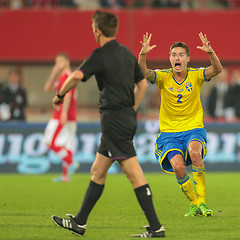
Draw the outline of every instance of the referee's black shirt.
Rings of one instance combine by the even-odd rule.
[[[83,72],[85,78],[81,81],[86,81],[93,75],[95,75],[99,90],[100,90],[100,94],[99,109],[105,109],[119,108],[132,107],[134,104],[134,90],[135,84],[142,80],[144,77],[138,64],[137,60],[127,47],[118,43],[115,39],[107,43],[101,47],[93,51],[92,53],[80,67],[79,69]]]

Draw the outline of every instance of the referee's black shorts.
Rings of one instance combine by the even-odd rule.
[[[98,149],[99,153],[114,160],[121,160],[136,156],[135,149],[133,143],[133,138],[135,134],[137,125],[136,114],[135,110],[132,108],[122,108],[120,109],[107,109],[101,110],[101,125],[102,133],[101,142]]]

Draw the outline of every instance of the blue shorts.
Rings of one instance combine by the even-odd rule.
[[[176,150],[180,151],[185,161],[185,166],[189,166],[193,164],[188,153],[188,149],[187,148],[189,144],[193,141],[198,141],[202,144],[203,148],[202,154],[204,159],[207,152],[207,139],[206,130],[203,128],[198,128],[191,130],[182,132],[168,133],[164,132],[159,134],[156,140],[155,147],[155,155],[161,167],[165,172],[174,174],[174,171],[167,156],[168,152],[173,151],[171,150]]]

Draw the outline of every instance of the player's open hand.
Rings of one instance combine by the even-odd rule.
[[[210,46],[210,42],[208,41],[207,36],[206,34],[203,35],[202,31],[201,33],[200,31],[199,36],[202,42],[203,46],[201,47],[202,46],[197,46],[197,48],[202,50],[203,51],[207,53],[212,53],[213,51],[212,47]]]
[[[52,101],[53,107],[55,110],[59,111],[60,110],[60,106],[63,102],[64,98],[60,98],[57,96],[55,96]]]
[[[140,52],[140,55],[145,55],[150,52],[150,51],[156,47],[156,45],[150,46],[150,43],[152,34],[149,34],[149,37],[148,34],[149,33],[147,33],[143,35],[143,41],[140,41],[141,45],[142,43],[142,48]]]

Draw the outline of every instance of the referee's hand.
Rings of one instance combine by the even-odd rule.
[[[62,104],[64,100],[64,98],[60,98],[57,96],[55,96],[52,101],[53,107],[55,110],[59,111],[60,109],[60,104]]]

